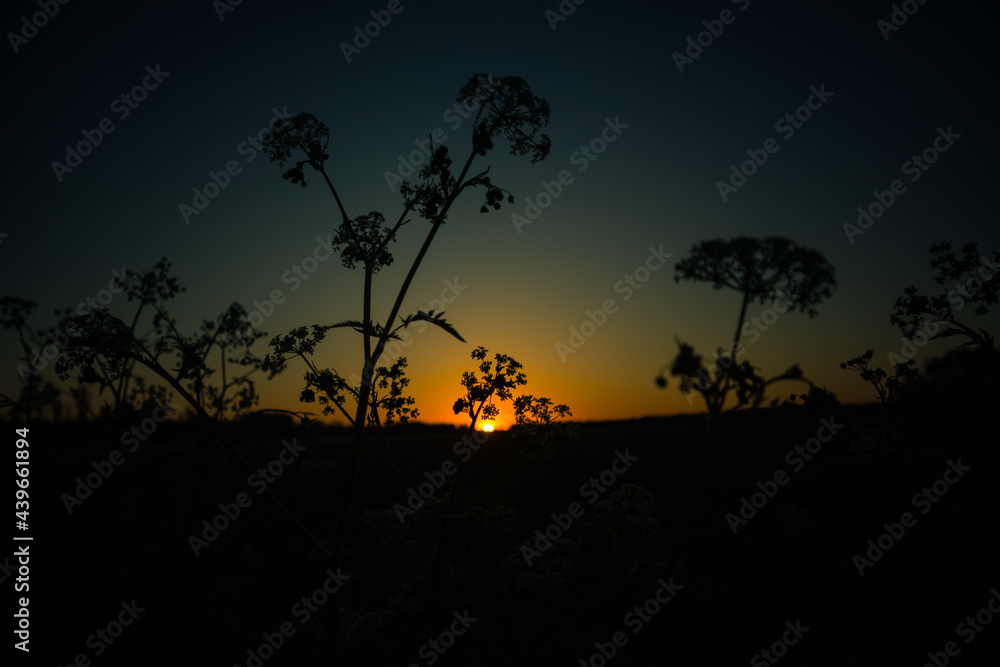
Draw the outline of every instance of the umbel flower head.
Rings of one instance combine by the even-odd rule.
[[[341,251],[341,259],[345,268],[353,269],[358,262],[371,269],[373,273],[384,267],[391,265],[393,257],[386,247],[392,236],[392,230],[386,226],[384,217],[378,210],[359,216],[352,221],[342,223],[332,243],[333,251]]]
[[[294,167],[284,173],[282,177],[305,188],[306,184],[303,168],[307,163],[318,171],[322,171],[324,163],[330,156],[326,151],[330,138],[330,128],[311,114],[303,112],[278,121],[263,141],[262,148],[268,158],[282,166],[290,159],[294,150],[300,150],[306,155],[306,159],[296,162]]]

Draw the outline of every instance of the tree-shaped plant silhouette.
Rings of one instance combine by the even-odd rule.
[[[905,287],[903,295],[896,299],[889,322],[897,327],[906,339],[912,341],[921,335],[928,335],[930,340],[962,334],[969,339],[961,345],[980,345],[991,348],[995,345],[994,338],[983,328],[975,329],[956,320],[956,313],[971,304],[975,304],[975,314],[979,317],[988,313],[991,306],[997,303],[1000,292],[1000,280],[995,279],[1000,266],[996,251],[992,252],[992,260],[987,260],[981,255],[975,242],[967,243],[962,249],[962,257],[956,255],[947,241],[932,244],[930,251],[931,256],[930,265],[935,271],[934,279],[939,287],[948,287],[938,294],[927,296],[915,286]]]
[[[816,306],[831,295],[837,284],[834,269],[818,251],[798,246],[789,239],[778,237],[759,238],[739,237],[728,241],[717,239],[696,244],[688,257],[677,263],[675,281],[690,280],[709,283],[716,289],[727,287],[740,292],[743,296],[734,339],[728,353],[719,350],[714,370],[709,370],[691,346],[678,343],[679,352],[671,366],[671,374],[682,378],[681,391],[697,390],[705,398],[711,430],[731,391],[736,393],[739,405],[760,405],[765,387],[774,382],[787,379],[803,379],[797,366],[767,381],[746,361],[738,364],[740,340],[748,306],[756,301],[763,303],[780,298],[789,304],[788,311],[804,312],[811,318],[818,314]],[[662,387],[667,386],[662,370],[656,382]]]
[[[465,393],[454,402],[453,410],[456,415],[464,413],[470,415],[469,431],[473,432],[480,417],[486,420],[496,419],[499,415],[499,407],[494,403],[495,399],[501,402],[513,400],[512,390],[528,383],[521,364],[508,355],[497,353],[492,361],[486,359],[488,351],[480,345],[470,353],[472,360],[480,362],[478,368],[482,377],[478,377],[475,371],[467,371],[463,373],[462,383]],[[449,504],[450,510],[458,493],[461,468],[452,480]]]
[[[499,407],[494,403],[494,399],[513,402],[515,423],[510,430],[512,441],[518,452],[516,460],[507,473],[508,480],[518,465],[526,460],[540,460],[551,458],[554,452],[552,446],[557,437],[577,437],[576,424],[556,421],[573,414],[567,405],[553,403],[549,398],[530,395],[513,396],[512,390],[528,383],[521,364],[508,355],[497,353],[494,361],[486,361],[487,349],[478,346],[471,354],[472,359],[479,362],[480,379],[475,372],[464,372],[462,382],[465,392],[453,405],[454,414],[467,413],[470,417],[469,431],[474,430],[477,419],[491,420],[499,417]],[[452,489],[456,489],[459,475],[455,475]]]
[[[467,413],[470,417],[470,429],[474,429],[477,421],[481,418],[486,421],[495,419],[499,414],[499,408],[493,403],[494,397],[500,401],[512,400],[512,389],[526,384],[526,377],[521,371],[522,365],[509,356],[497,353],[494,361],[486,360],[487,350],[480,346],[471,352],[472,359],[481,362],[478,369],[483,378],[478,378],[475,372],[466,371],[463,375],[462,384],[466,391],[465,395],[457,400],[453,406],[455,414]]]
[[[760,239],[740,237],[728,241],[719,239],[700,242],[693,247],[690,256],[677,263],[675,281],[679,283],[682,279],[710,283],[716,290],[726,286],[743,294],[741,308],[730,354],[735,358],[748,306],[756,301],[762,303],[779,298],[789,301],[789,311],[805,312],[811,318],[818,314],[816,306],[830,296],[837,285],[834,268],[818,251],[800,247],[785,237],[771,237]]]

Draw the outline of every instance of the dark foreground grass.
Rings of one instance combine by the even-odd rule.
[[[32,429],[32,652],[66,665],[82,654],[95,665],[259,664],[250,656],[285,623],[292,632],[262,665],[329,665],[337,627],[347,665],[424,665],[602,664],[601,646],[614,665],[746,663],[783,636],[786,621],[809,628],[783,658],[783,664],[836,665],[922,664],[949,641],[959,642],[963,664],[977,664],[998,647],[996,627],[986,627],[967,644],[955,626],[984,607],[998,579],[995,429],[984,409],[898,412],[879,444],[874,409],[845,407],[828,416],[790,408],[732,416],[699,484],[676,571],[662,569],[705,426],[700,416],[582,424],[579,440],[560,444],[551,460],[520,462],[509,433],[495,433],[464,461],[454,448],[466,433],[449,428],[403,427],[387,430],[388,446],[407,483],[418,487],[450,460],[462,468],[459,500],[452,505],[434,499],[400,523],[399,496],[381,459],[366,449],[357,512],[342,563],[339,624],[326,606],[294,606],[327,580],[319,553],[281,517],[228,456],[194,425],[166,423],[68,514],[65,498],[111,451],[117,435],[95,425],[39,425]],[[260,422],[232,434],[252,463],[266,467],[292,439],[305,450],[268,485],[324,544],[331,540],[350,432]],[[908,510],[916,521],[861,577],[855,558]],[[252,502],[196,555],[189,540],[242,491]],[[727,517],[779,470],[789,478],[735,534]],[[577,502],[584,512],[527,564],[521,547]],[[844,427],[797,471],[785,457],[830,419]],[[913,499],[958,460],[970,469],[937,500],[917,506]],[[109,645],[97,636],[132,599],[145,610]],[[464,611],[477,620],[442,653],[429,646]],[[668,603],[645,617],[632,611],[655,597],[662,581],[681,586]],[[602,492],[593,483],[625,450],[635,461]]]

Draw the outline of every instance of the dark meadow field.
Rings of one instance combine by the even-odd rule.
[[[983,624],[997,595],[996,433],[990,398],[976,404],[901,405],[889,418],[879,443],[878,406],[789,406],[728,415],[695,487],[676,563],[669,568],[669,552],[706,428],[703,415],[580,424],[577,432],[475,434],[453,428],[412,425],[386,429],[387,447],[409,489],[446,481],[411,512],[381,457],[367,446],[341,569],[331,569],[318,549],[276,509],[258,477],[251,479],[198,424],[166,422],[132,453],[120,445],[121,461],[80,503],[69,499],[108,459],[118,438],[102,424],[36,424],[30,431],[34,507],[31,552],[33,646],[57,664],[382,665],[654,665],[775,664],[836,665],[930,665],[928,653],[966,665],[985,664],[997,650],[996,628]],[[285,459],[267,487],[325,548],[333,534],[351,431],[261,418],[225,426],[241,452],[256,467]],[[463,492],[453,506],[443,499],[456,481]],[[816,436],[813,454],[793,453]]]

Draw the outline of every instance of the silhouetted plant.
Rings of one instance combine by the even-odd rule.
[[[565,428],[566,424],[557,424],[556,419],[571,415],[570,409],[564,405],[554,405],[550,399],[529,395],[513,396],[513,390],[528,383],[521,364],[508,355],[496,353],[494,361],[486,360],[487,350],[480,346],[471,352],[471,358],[479,363],[480,379],[473,370],[464,372],[462,382],[466,393],[453,404],[454,414],[470,414],[469,432],[473,432],[480,417],[485,420],[495,420],[499,415],[499,407],[494,403],[494,399],[513,402],[515,423],[510,430],[512,442],[518,449],[518,457],[508,473],[508,478],[525,455],[537,457],[537,452],[528,452],[532,448],[548,450],[547,458],[551,456],[552,429]],[[461,470],[452,480],[452,498],[456,496]]]
[[[555,455],[554,444],[560,440],[576,439],[579,435],[579,425],[571,421],[558,421],[573,414],[565,404],[555,404],[548,398],[523,395],[514,400],[515,423],[511,430],[513,444],[519,447],[519,460],[549,460]]]
[[[992,348],[995,344],[994,338],[983,327],[977,330],[958,321],[954,315],[970,304],[975,304],[975,314],[979,317],[988,313],[991,306],[997,303],[1000,292],[1000,280],[994,279],[999,268],[996,250],[989,265],[981,254],[975,242],[967,243],[962,250],[962,258],[955,254],[949,242],[945,241],[931,245],[931,267],[936,270],[934,279],[938,286],[944,287],[948,283],[955,282],[954,286],[938,294],[928,296],[912,285],[904,289],[904,294],[896,300],[889,322],[897,327],[906,339],[912,341],[920,335],[929,335],[929,340],[959,335],[970,339],[961,345],[979,345]],[[938,324],[946,325],[943,329]]]
[[[501,401],[512,400],[511,390],[526,383],[526,377],[521,371],[522,365],[507,355],[496,353],[494,361],[486,361],[487,350],[480,346],[471,352],[472,359],[480,361],[479,370],[482,375],[481,379],[477,377],[475,372],[464,372],[462,384],[466,391],[465,395],[457,400],[453,406],[454,414],[467,413],[470,417],[470,430],[474,429],[477,421],[481,418],[485,421],[494,420],[499,414],[499,409],[493,401],[494,397]]]
[[[759,406],[767,386],[781,380],[803,380],[800,368],[794,366],[781,375],[765,380],[748,361],[737,363],[744,320],[748,306],[758,300],[761,304],[780,298],[789,303],[788,310],[804,312],[811,318],[818,314],[816,306],[831,295],[836,285],[833,268],[818,251],[799,247],[790,240],[779,237],[760,239],[739,237],[729,241],[717,240],[700,242],[693,247],[690,256],[677,263],[675,283],[683,279],[710,283],[716,290],[726,286],[739,292],[743,295],[735,336],[729,351],[718,350],[713,369],[705,364],[692,346],[678,342],[678,355],[670,366],[670,373],[681,378],[681,391],[687,393],[696,389],[705,400],[709,418],[710,440],[714,437],[715,423],[731,393],[737,397],[737,408],[748,405]],[[655,382],[664,389],[667,382],[662,369]]]
[[[572,439],[578,436],[578,426],[570,422],[557,421],[573,414],[565,404],[554,404],[550,398],[521,395],[514,399],[512,390],[528,383],[521,364],[508,355],[496,353],[495,362],[486,360],[487,350],[481,346],[471,352],[472,360],[480,361],[479,370],[482,375],[481,379],[473,372],[464,372],[462,384],[466,391],[465,396],[458,398],[453,406],[455,414],[466,413],[470,415],[470,431],[474,430],[477,419],[492,420],[499,416],[499,407],[493,403],[494,397],[502,401],[513,401],[515,424],[510,429],[512,444],[516,447],[517,457],[507,473],[507,480],[511,478],[520,464],[530,461],[536,462],[549,459],[554,455],[554,442],[559,439]],[[452,488],[457,488],[457,474]]]
[[[353,385],[333,368],[320,369],[315,363],[314,357],[318,344],[325,339],[327,332],[336,326],[311,325],[312,331],[303,326],[271,340],[272,351],[266,355],[260,368],[268,373],[270,378],[282,371],[290,360],[300,357],[308,368],[304,375],[305,386],[299,395],[302,403],[320,403],[323,415],[334,416],[340,413],[351,427],[355,427],[354,416],[347,409],[347,395],[357,402],[360,395],[360,386]],[[374,442],[364,433],[363,438],[385,462],[392,473],[399,493],[405,496],[405,488],[400,471],[390,452],[382,427],[383,416],[387,426],[397,420],[404,424],[419,415],[414,398],[402,393],[411,380],[405,377],[406,357],[400,357],[390,368],[378,366],[372,376],[372,387],[369,397],[370,407],[367,414],[368,426],[376,428],[379,443]],[[389,337],[398,338],[398,334],[393,333]],[[379,393],[388,388],[388,393]]]
[[[472,144],[470,152],[457,174],[453,171],[448,146],[431,146],[431,160],[420,170],[420,183],[403,182],[400,188],[404,208],[390,229],[378,211],[354,218],[350,216],[325,167],[329,154],[330,129],[310,114],[302,113],[278,122],[264,141],[264,151],[271,160],[283,165],[297,152],[304,154],[283,176],[291,182],[306,186],[305,166],[309,166],[321,175],[335,199],[342,218],[334,246],[341,251],[343,264],[350,269],[360,263],[364,271],[362,319],[330,325],[353,328],[362,334],[364,343],[363,371],[357,393],[355,415],[351,421],[354,430],[344,504],[334,536],[333,555],[338,565],[357,481],[364,430],[369,422],[376,365],[389,339],[398,336],[397,317],[402,328],[417,320],[428,321],[462,339],[440,314],[420,312],[400,319],[401,307],[410,285],[439,228],[445,222],[453,204],[466,189],[484,187],[487,201],[482,210],[499,209],[504,193],[512,204],[513,195],[491,182],[488,169],[470,176],[471,167],[477,156],[484,156],[494,145],[494,138],[506,137],[513,155],[530,154],[533,163],[546,158],[551,148],[550,139],[539,131],[548,123],[549,107],[545,100],[532,94],[529,85],[520,77],[500,77],[479,97],[480,105],[472,122]],[[372,320],[372,277],[379,269],[393,261],[387,249],[401,227],[409,222],[408,216],[414,212],[432,224],[398,292],[392,307],[383,323]],[[458,101],[480,94],[486,74],[472,77],[459,93]],[[346,382],[333,369],[328,375],[322,375],[334,389],[345,389]],[[279,360],[268,355],[264,363],[265,368],[280,368]],[[276,355],[280,354],[281,338],[271,340]],[[342,396],[335,391],[327,397]]]
[[[64,406],[60,397],[65,393],[49,381],[43,381],[37,377],[29,377],[20,389],[19,393],[16,398],[0,393],[0,411],[10,409],[13,415],[21,415],[26,425],[31,426],[33,416],[46,419],[46,412],[50,421],[61,421],[64,416]]]
[[[671,570],[676,561],[695,490],[705,464],[718,437],[720,417],[724,412],[736,410],[746,406],[758,407],[763,400],[767,387],[776,382],[788,380],[806,382],[813,390],[814,384],[802,376],[802,370],[796,365],[780,375],[766,379],[746,360],[738,364],[734,362],[734,358],[720,349],[713,370],[708,368],[700,355],[696,354],[693,347],[678,340],[679,352],[670,367],[670,374],[681,378],[681,392],[697,391],[705,401],[707,409],[707,428],[682,506],[667,560],[667,570]],[[728,410],[723,410],[729,395],[734,392],[738,402]],[[656,384],[664,389],[668,384],[662,369]]]
[[[35,302],[9,296],[0,299],[0,326],[5,330],[12,330],[16,331],[22,354],[19,359],[24,363],[18,365],[18,373],[26,387],[28,378],[38,377],[39,373],[35,368],[35,361],[44,360],[42,349],[45,342],[37,332],[27,323],[37,305]],[[18,402],[8,397],[3,398],[13,406]],[[26,406],[19,409],[26,414],[30,413],[30,408]]]
[[[547,474],[550,463],[557,453],[557,445],[577,439],[580,435],[580,425],[565,418],[573,416],[570,408],[563,404],[555,404],[550,398],[521,395],[513,400],[515,422],[509,429],[511,449],[514,453],[514,461],[506,468],[498,483],[497,494],[501,489],[512,490],[519,486],[534,483],[541,476]]]
[[[267,335],[260,332],[247,333],[245,307],[233,302],[216,320],[204,320],[198,332],[192,335],[183,334],[167,310],[169,301],[185,290],[170,273],[170,263],[162,258],[151,272],[129,273],[124,292],[128,302],[137,302],[136,310],[128,324],[105,309],[96,309],[86,315],[75,315],[67,308],[59,323],[59,329],[77,332],[67,340],[55,367],[61,378],[67,379],[73,370],[79,370],[79,382],[97,384],[100,393],[110,389],[115,411],[128,404],[125,397],[142,398],[148,391],[161,392],[144,386],[142,392],[129,394],[130,383],[135,381],[135,364],[146,367],[176,390],[182,388],[186,400],[216,420],[234,417],[258,404],[258,396],[251,376],[262,361],[251,352],[253,342]],[[214,384],[207,380],[216,372],[205,363],[214,350],[218,350],[220,383]],[[151,330],[142,337],[136,333],[146,312],[152,313]],[[231,375],[227,369],[231,365],[250,369],[239,375]],[[160,360],[175,359],[176,367],[169,370]],[[137,411],[140,406],[134,405],[129,408]]]
[[[810,381],[802,377],[802,373],[797,364],[782,374],[766,380],[747,360],[737,364],[720,348],[715,363],[710,368],[694,350],[693,346],[678,341],[679,352],[670,368],[670,374],[681,378],[680,390],[685,394],[696,390],[705,401],[710,419],[714,419],[724,412],[724,405],[731,392],[735,394],[738,402],[729,411],[746,406],[759,407],[769,384],[784,380],[799,380],[812,385]],[[668,385],[662,374],[658,378],[658,385],[662,388]]]
[[[814,307],[830,296],[837,284],[834,269],[819,252],[798,246],[789,239],[778,237],[759,238],[740,237],[727,241],[719,239],[700,242],[693,247],[690,256],[677,263],[675,281],[679,283],[682,279],[710,283],[716,290],[726,286],[744,295],[730,355],[736,357],[747,308],[757,300],[762,304],[779,297],[789,301],[789,311],[799,310],[813,317],[819,313]]]
[[[678,553],[686,520],[701,471],[717,438],[719,418],[730,395],[735,395],[737,403],[731,410],[746,406],[758,407],[763,400],[766,388],[772,383],[785,380],[801,381],[813,386],[796,364],[781,375],[766,379],[746,360],[739,363],[741,334],[748,306],[758,300],[761,304],[780,298],[790,303],[787,310],[804,312],[811,318],[818,314],[816,306],[831,295],[836,285],[834,269],[818,251],[800,247],[789,239],[778,237],[759,238],[740,237],[727,241],[719,239],[697,243],[689,256],[676,264],[675,283],[683,279],[709,283],[716,289],[727,287],[741,293],[743,297],[733,342],[728,352],[719,348],[714,367],[710,369],[690,345],[678,341],[678,354],[670,365],[670,374],[681,378],[681,392],[698,391],[705,401],[707,410],[707,431],[680,514],[667,561],[668,570],[673,567]],[[656,384],[664,389],[668,383],[663,373],[665,366],[656,377]]]
[[[304,326],[271,340],[271,350],[261,362],[261,369],[269,373],[270,378],[282,371],[291,359],[301,358],[308,368],[304,376],[305,386],[300,395],[300,401],[307,403],[317,402],[323,406],[322,414],[333,417],[339,413],[353,426],[354,418],[346,408],[346,396],[350,395],[357,401],[361,388],[352,385],[334,369],[320,369],[314,362],[315,349],[325,338],[328,331],[345,323],[334,325],[312,325],[311,330]],[[410,382],[405,376],[406,358],[401,356],[389,369],[384,366],[377,367],[372,376],[373,388],[370,398],[369,425],[374,426],[381,421],[378,413],[381,409],[388,425],[397,419],[403,423],[419,414],[414,407],[414,398],[403,395],[403,390]],[[379,395],[378,389],[390,389],[387,394]],[[394,331],[389,337],[399,339]]]
[[[53,419],[58,411],[61,416],[61,405],[59,397],[62,392],[49,382],[43,382],[39,374],[48,364],[51,357],[47,351],[52,346],[59,347],[51,330],[37,330],[30,325],[28,321],[37,305],[36,303],[15,297],[3,297],[0,301],[0,329],[16,331],[21,350],[17,371],[23,385],[16,397],[0,393],[0,410],[8,409],[23,416],[26,424],[30,427],[33,415],[38,415],[47,408],[51,411]]]
[[[86,315],[74,315],[67,309],[59,324],[59,329],[70,333],[56,362],[56,369],[60,379],[67,380],[75,370],[81,383],[95,383],[102,389],[112,389],[118,407],[133,375],[134,366],[139,365],[161,379],[193,408],[199,418],[212,427],[227,450],[250,473],[257,471],[233,445],[219,423],[227,408],[237,414],[256,403],[256,391],[246,376],[256,371],[261,361],[249,350],[255,340],[267,335],[263,332],[245,333],[245,308],[235,303],[214,321],[206,319],[198,332],[192,335],[182,334],[167,309],[167,302],[184,290],[169,273],[170,264],[162,258],[153,271],[130,275],[124,290],[129,302],[138,301],[138,307],[129,325],[105,309],[95,309]],[[264,492],[275,505],[321,554],[325,549],[318,541],[278,499],[269,487]],[[213,388],[205,379],[214,372],[205,362],[216,347],[220,353],[221,385]],[[152,312],[152,331],[143,337],[136,334],[140,318],[144,311]],[[226,379],[226,363],[253,367],[246,375]],[[147,389],[144,382],[133,396],[140,398],[163,393]],[[227,397],[227,390],[239,386],[239,392]]]
[[[914,381],[920,375],[913,359],[894,366],[894,375],[890,376],[880,367],[870,368],[868,362],[873,358],[873,351],[869,349],[862,355],[841,363],[839,368],[858,372],[863,379],[875,388],[877,397],[883,408],[892,402],[901,386]]]
[[[521,364],[508,355],[496,353],[493,361],[487,360],[488,351],[480,345],[469,354],[473,361],[478,361],[479,377],[474,370],[463,373],[462,383],[465,393],[453,405],[454,414],[470,414],[469,433],[473,432],[478,419],[497,419],[500,407],[493,401],[513,401],[515,422],[511,430],[512,442],[517,448],[517,458],[491,495],[498,498],[502,489],[509,490],[511,478],[518,465],[530,462],[536,463],[552,457],[554,441],[560,436],[576,437],[575,424],[556,421],[572,414],[568,406],[554,403],[548,398],[525,395],[514,397],[512,390],[528,383]],[[449,489],[439,497],[429,498],[416,513],[411,523],[412,532],[427,549],[434,607],[444,610],[457,595],[464,575],[454,579],[452,592],[446,595],[444,578],[445,544],[457,542],[449,569],[473,570],[477,559],[467,556],[477,553],[485,535],[505,530],[516,514],[501,504],[485,504],[486,493],[474,493],[484,485],[478,483],[470,485],[471,491],[465,492],[460,483],[467,464],[459,467],[452,477]]]
[[[892,377],[880,367],[870,368],[868,362],[873,358],[873,350],[869,349],[864,354],[841,363],[839,368],[858,372],[862,379],[873,386],[880,403],[879,438],[879,444],[884,440],[885,432],[885,419],[888,406],[896,399],[901,388],[912,384],[918,380],[920,373],[913,360],[894,365]]]

